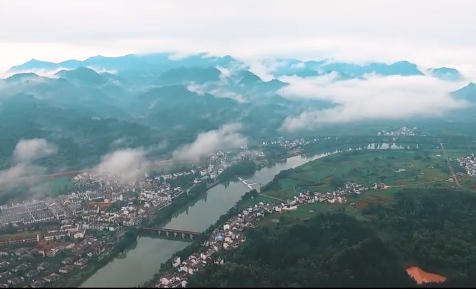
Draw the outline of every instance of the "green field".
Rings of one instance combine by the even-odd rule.
[[[57,196],[62,191],[73,188],[74,186],[72,182],[72,177],[59,177],[61,178],[57,178],[46,180],[42,183],[39,185],[44,186],[44,187],[49,193],[49,195],[53,196]]]
[[[303,205],[295,211],[267,216],[262,223],[266,223],[277,218],[304,219],[323,212],[343,212],[361,219],[368,219],[361,214],[362,209],[368,207],[368,203],[387,204],[392,202],[394,193],[405,187],[419,187],[423,188],[430,187],[448,188],[457,186],[453,183],[448,181],[450,174],[443,152],[436,149],[419,151],[407,150],[369,150],[340,153],[312,161],[298,167],[298,171],[284,178],[279,180],[279,188],[263,192],[264,195],[249,201],[244,205],[253,205],[260,201],[273,201],[272,197],[284,200],[292,198],[303,191],[322,192],[331,192],[344,182],[353,182],[368,186],[377,182],[382,182],[391,187],[383,190],[369,190],[358,196],[349,196],[347,204],[323,204],[319,203]],[[467,176],[458,178],[464,189],[472,189],[476,184],[476,178]],[[465,150],[456,150],[446,149],[448,157],[455,158],[464,156],[472,152]]]

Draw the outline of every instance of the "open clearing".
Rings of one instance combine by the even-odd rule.
[[[261,223],[267,223],[274,219],[280,218],[291,219],[306,219],[323,212],[343,212],[363,220],[368,220],[368,216],[364,216],[360,213],[368,207],[370,203],[379,204],[388,204],[392,202],[394,193],[406,187],[431,187],[448,188],[457,186],[453,183],[448,181],[450,175],[446,161],[442,151],[437,149],[419,151],[407,150],[375,150],[353,151],[336,154],[312,161],[298,167],[299,171],[279,180],[279,189],[263,192],[268,196],[285,200],[290,199],[304,191],[321,192],[331,192],[344,182],[353,182],[367,186],[382,182],[391,187],[381,190],[373,190],[367,191],[360,195],[349,196],[347,204],[328,204],[318,203],[302,205],[295,211],[267,216]],[[470,190],[476,187],[476,179],[468,176],[459,177],[461,185],[466,189]],[[446,149],[448,156],[455,158],[465,156],[472,151]],[[269,202],[274,200],[261,196],[246,203],[245,205],[255,204],[260,201]]]

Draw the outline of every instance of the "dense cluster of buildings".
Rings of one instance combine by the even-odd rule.
[[[471,154],[471,155],[461,158],[458,159],[460,166],[464,168],[466,172],[469,176],[476,176],[476,158],[474,154]]]
[[[153,175],[145,174],[144,178],[133,182],[125,181],[119,177],[111,174],[97,174],[93,172],[85,172],[73,177],[73,182],[78,188],[78,192],[21,203],[0,206],[0,228],[6,229],[11,226],[22,232],[0,238],[0,245],[6,250],[0,252],[3,256],[0,263],[0,287],[10,287],[27,286],[35,288],[44,287],[62,277],[84,269],[92,258],[107,253],[119,238],[109,239],[103,235],[110,236],[124,233],[124,227],[138,225],[145,219],[151,218],[161,209],[171,204],[175,198],[186,192],[190,187],[181,188],[179,178],[187,178],[187,185],[192,178],[192,186],[203,181],[213,182],[223,171],[235,162],[247,157],[258,155],[252,150],[243,150],[239,152],[219,152],[210,155],[205,165],[197,166],[178,172]],[[41,230],[30,233],[25,229],[36,224],[41,224]],[[60,251],[69,256],[60,261],[55,258],[48,260],[42,258],[56,257]],[[11,251],[12,245],[16,248],[20,247],[21,250]],[[40,265],[37,260],[43,260]]]
[[[107,236],[97,238],[83,232],[79,241],[75,242],[56,239],[55,242],[46,239],[46,235],[37,246],[29,247],[21,247],[16,249],[8,248],[0,249],[0,253],[2,261],[0,261],[0,287],[4,288],[21,286],[22,287],[28,286],[34,288],[48,287],[54,282],[58,280],[60,276],[75,271],[83,270],[88,263],[92,258],[104,255],[114,242],[113,237]],[[65,257],[57,258],[59,252]]]
[[[309,140],[306,140],[302,138],[292,139],[287,139],[283,137],[281,137],[274,141],[263,141],[259,146],[259,147],[263,147],[271,145],[278,145],[282,147],[290,150],[319,141],[317,138]]]
[[[389,131],[383,130],[377,133],[377,136],[415,136],[417,128],[416,127],[412,128],[402,127],[395,131]]]
[[[100,174],[93,172],[85,172],[73,177],[72,182],[81,190],[67,195],[63,195],[53,198],[48,198],[15,204],[0,206],[0,227],[5,227],[9,224],[22,223],[26,225],[76,218],[80,216],[84,220],[83,225],[88,229],[102,229],[110,224],[117,225],[135,225],[145,217],[150,217],[159,210],[169,205],[173,199],[183,193],[188,188],[171,187],[170,182],[178,178],[188,175],[193,175],[195,184],[205,180],[214,180],[228,167],[234,162],[246,156],[255,155],[254,151],[244,150],[234,155],[230,152],[219,152],[210,155],[207,164],[203,166],[197,166],[186,171],[150,176],[147,173],[141,181],[125,181],[118,176],[111,174]],[[104,215],[105,208],[118,201],[124,203],[119,213],[109,214]]]

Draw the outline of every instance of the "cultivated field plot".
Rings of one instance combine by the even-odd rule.
[[[349,196],[347,204],[329,204],[319,203],[303,205],[295,211],[271,215],[264,219],[264,223],[280,217],[294,219],[309,218],[316,214],[326,212],[342,212],[356,216],[361,219],[368,219],[360,214],[371,203],[384,205],[392,202],[394,193],[406,187],[455,187],[455,183],[448,181],[450,177],[449,169],[442,151],[434,149],[426,151],[398,150],[370,150],[341,153],[329,156],[309,162],[299,167],[302,171],[294,173],[283,179],[279,180],[280,189],[263,192],[265,195],[284,200],[290,199],[304,191],[321,192],[331,192],[346,182],[354,182],[368,187],[374,184],[383,182],[391,188],[380,190],[369,190],[360,195]],[[476,178],[466,177],[459,178],[462,186],[467,189],[476,188]],[[455,151],[447,149],[447,154],[455,158],[469,154],[466,150]]]

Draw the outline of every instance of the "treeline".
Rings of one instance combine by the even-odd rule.
[[[174,179],[168,179],[166,180],[169,184],[171,188],[176,188],[178,187],[183,188],[187,188],[193,185],[194,179],[195,181],[196,175],[194,174],[184,174]]]
[[[220,182],[228,181],[229,180],[237,176],[251,176],[256,172],[257,168],[256,163],[252,160],[243,160],[227,168],[220,174],[218,178]]]
[[[160,209],[154,217],[149,221],[148,221],[142,225],[151,226],[159,226],[164,223],[170,220],[173,216],[179,209],[184,207],[188,205],[191,201],[195,200],[205,193],[207,192],[207,186],[206,182],[201,182],[192,187],[188,191],[183,193],[179,196],[173,199],[170,205],[164,208]]]
[[[399,264],[397,259],[382,241],[376,237],[371,229],[365,227],[355,219],[341,214],[323,214],[303,224],[291,226],[281,225],[263,227],[249,230],[247,234],[247,242],[235,250],[223,252],[222,256],[225,261],[224,265],[212,265],[192,275],[186,287],[331,287],[405,287],[417,285]]]
[[[262,149],[266,159],[270,160],[283,159],[287,158],[287,156],[288,150],[280,145],[276,144],[272,144],[270,145],[264,146]]]
[[[461,276],[466,277],[476,276],[476,229],[474,225],[476,221],[476,195],[473,193],[454,190],[440,189],[405,189],[395,195],[396,202],[392,206],[371,205],[364,213],[373,217],[376,228],[390,239],[390,249],[403,261],[412,261],[426,271],[433,272],[446,276],[453,277]]]
[[[138,233],[138,229],[134,227],[130,227],[125,233],[123,237],[118,240],[114,245],[113,250],[114,254],[112,255],[115,255],[122,252],[128,248],[131,244],[137,241]]]
[[[476,195],[464,191],[444,189],[406,189],[396,193],[394,203],[387,205],[372,203],[364,213],[370,218],[371,222],[359,222],[355,218],[341,214],[322,214],[306,222],[299,224],[280,223],[249,230],[247,234],[247,242],[237,249],[220,253],[225,261],[225,265],[212,265],[194,274],[186,287],[381,287],[412,287],[417,285],[404,270],[408,267],[417,266],[428,272],[439,274],[448,277],[447,281],[441,284],[428,284],[423,287],[472,287],[476,278],[476,230],[474,226],[476,219]]]

